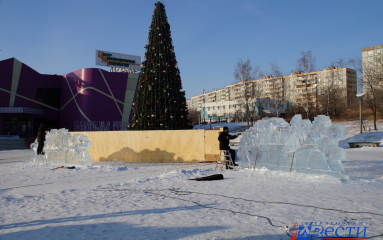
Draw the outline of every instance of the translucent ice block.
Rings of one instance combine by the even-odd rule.
[[[256,122],[253,127],[249,128],[244,134],[239,145],[238,152],[239,161],[243,167],[253,167],[256,159],[256,168],[266,168],[270,170],[281,171],[290,171],[309,174],[326,175],[347,179],[348,177],[343,168],[341,161],[347,157],[346,153],[343,149],[338,147],[338,142],[339,138],[344,138],[348,134],[344,125],[332,125],[331,120],[328,116],[320,115],[316,117],[312,123],[307,119],[302,119],[301,115],[297,114],[291,119],[290,124],[281,118],[265,118]]]

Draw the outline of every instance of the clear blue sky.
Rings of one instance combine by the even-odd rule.
[[[221,88],[234,82],[233,73],[236,62],[241,58],[251,60],[253,66],[258,64],[266,73],[269,69],[269,63],[275,61],[280,67],[283,74],[288,74],[295,69],[295,63],[301,52],[311,50],[316,58],[316,69],[320,70],[340,58],[361,57],[362,48],[383,44],[383,0],[344,0],[320,1],[304,0],[300,1],[272,0],[263,1],[241,0],[234,1],[220,0],[165,0],[165,7],[171,29],[175,52],[181,73],[182,80],[187,99],[193,96],[201,94],[203,89],[210,91]],[[64,74],[83,68],[95,67],[95,49],[144,56],[150,23],[155,0],[124,1],[120,0],[108,1],[102,0],[67,0],[63,1],[49,0],[0,0],[0,60],[14,57],[41,73],[50,74]]]

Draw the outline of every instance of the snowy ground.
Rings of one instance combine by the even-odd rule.
[[[346,149],[348,158],[342,162],[351,180],[344,181],[328,176],[313,176],[260,170],[240,169],[236,171],[223,171],[224,180],[207,182],[198,182],[187,179],[214,174],[214,164],[127,163],[115,162],[98,163],[94,161],[94,166],[89,168],[77,166],[75,170],[50,170],[57,165],[33,166],[30,162],[30,150],[0,151],[0,239],[260,239],[290,239],[282,225],[291,228],[294,222],[363,222],[368,227],[366,236],[383,235],[383,148],[364,147],[356,149]],[[346,127],[352,130],[353,123],[345,123]],[[262,216],[267,217],[271,223],[281,227],[271,226],[268,220]],[[360,212],[366,213],[347,213],[347,211]],[[326,211],[315,207],[331,209]],[[300,206],[290,204],[307,205]]]

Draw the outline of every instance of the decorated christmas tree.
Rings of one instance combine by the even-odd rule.
[[[172,42],[170,27],[167,18],[164,4],[159,1],[155,5],[149,32],[148,41],[146,47],[145,58],[142,63],[141,74],[133,105],[133,117],[130,123],[130,130],[155,130],[178,129],[187,129],[191,127],[188,116],[185,93],[182,89],[180,73],[177,63]]]

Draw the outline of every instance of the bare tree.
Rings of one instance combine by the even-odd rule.
[[[295,103],[293,103],[289,104],[288,114],[290,118],[291,117],[292,117],[296,115],[297,114],[301,114],[305,113],[305,112],[302,106],[299,105]]]
[[[281,72],[279,67],[276,62],[272,62],[271,64],[270,62],[270,73],[271,79],[268,81],[271,81],[272,92],[271,93],[271,98],[273,105],[274,105],[277,112],[277,117],[279,117],[279,111],[282,109],[283,105],[279,102],[283,100],[284,88],[284,79]]]
[[[244,115],[246,116],[247,120],[247,125],[249,128],[250,124],[250,106],[251,108],[249,101],[252,97],[251,93],[252,83],[250,82],[251,78],[254,73],[251,66],[250,61],[249,59],[244,62],[241,58],[237,63],[235,68],[234,71],[234,77],[236,82],[240,83],[240,92],[243,92],[238,100],[242,109],[244,110]]]
[[[319,89],[319,84],[322,91],[318,94],[317,91],[317,106],[320,112],[325,113],[329,116],[338,116],[346,111],[347,107],[347,88],[345,87],[346,75],[348,74],[343,75],[340,69],[346,67],[347,63],[342,57],[338,61],[332,62],[328,68],[325,68],[325,71],[318,81],[318,85],[317,89]]]
[[[334,117],[338,117],[346,112],[347,108],[347,99],[344,95],[344,89],[336,86],[332,88],[329,87],[324,90],[322,94],[318,95],[318,99],[317,101],[318,105],[319,113],[327,114],[329,116]]]
[[[350,60],[348,60],[346,61],[344,57],[343,58],[339,58],[338,60],[331,63],[331,66],[335,66],[339,68],[346,68],[351,63]]]
[[[376,115],[379,110],[380,112],[383,107],[383,58],[382,55],[372,56],[371,61],[367,61],[363,64],[362,59],[358,58],[351,59],[351,62],[355,69],[360,73],[362,73],[359,82],[359,87],[363,87],[362,88],[365,94],[363,101],[371,110],[374,116],[374,130],[377,130],[376,119]]]
[[[253,70],[253,79],[260,79],[265,76],[264,72],[261,70],[259,65],[256,65]]]
[[[312,90],[308,88],[312,86],[317,83],[316,82],[309,73],[315,71],[315,65],[316,59],[312,54],[311,50],[305,52],[301,52],[301,56],[297,59],[296,66],[296,71],[302,73],[300,77],[302,79],[297,79],[301,81],[301,87],[302,85],[305,91],[305,94],[301,96],[306,96],[306,107],[305,109],[307,114],[307,118],[309,118],[311,113],[316,110],[315,109],[310,103],[310,99],[313,100],[314,98],[312,94],[311,95]]]
[[[200,118],[199,112],[195,109],[190,109],[188,110],[189,114],[189,117],[190,121],[194,124],[199,122],[199,118]]]

